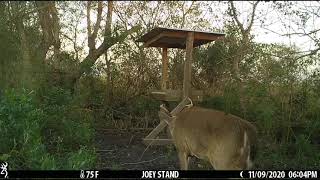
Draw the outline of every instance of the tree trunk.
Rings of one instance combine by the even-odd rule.
[[[239,90],[240,101],[240,105],[243,113],[243,118],[246,118],[247,111],[246,106],[247,102],[247,98],[245,92],[244,83],[241,78],[241,73],[239,65],[240,65],[241,61],[245,59],[245,55],[249,53],[248,49],[250,48],[250,34],[251,30],[254,20],[256,8],[259,2],[258,1],[253,4],[252,9],[252,13],[249,19],[248,20],[248,26],[245,28],[243,24],[239,21],[237,11],[234,5],[233,1],[230,1],[230,10],[229,12],[240,31],[242,38],[240,42],[240,44],[237,50],[236,55],[233,61],[233,75],[237,82],[237,86]]]
[[[22,63],[21,80],[22,86],[29,88],[33,88],[31,87],[32,83],[32,67],[31,56],[28,44],[26,35],[25,33],[25,29],[23,23],[23,19],[19,13],[19,12],[22,8],[19,5],[23,4],[21,3],[15,3],[17,2],[13,3],[12,2],[11,6],[15,15],[18,17],[15,21],[14,24],[19,36],[20,42],[20,46],[22,53],[22,59],[23,59]]]
[[[56,9],[54,1],[36,1],[35,3],[37,7],[38,11],[40,25],[42,30],[42,42],[40,46],[42,50],[41,54],[42,57],[46,57],[46,55],[50,47],[53,45],[54,49],[54,54],[53,59],[57,59],[60,53],[60,40],[59,35],[60,27],[57,9]]]

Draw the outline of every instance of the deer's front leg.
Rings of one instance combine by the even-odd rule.
[[[178,155],[180,163],[180,169],[183,170],[188,170],[189,158],[187,154],[187,153],[180,151],[179,150]]]

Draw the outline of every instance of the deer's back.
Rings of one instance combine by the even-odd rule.
[[[244,133],[245,131],[248,135],[250,143],[255,143],[256,132],[256,128],[250,123],[238,117],[221,111],[209,109],[198,107],[191,107],[183,110],[176,118],[175,126],[173,136],[176,146],[179,149],[190,153],[190,155],[194,155],[200,158],[205,159],[211,153],[215,153],[222,152],[229,153],[231,156],[237,154],[236,149],[242,146],[244,142]]]

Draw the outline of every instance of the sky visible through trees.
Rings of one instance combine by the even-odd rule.
[[[285,16],[274,8],[272,2],[261,2],[257,9],[257,12],[260,16],[256,18],[256,21],[253,26],[253,33],[257,42],[270,43],[283,43],[289,45],[295,45],[305,51],[313,49],[315,45],[312,40],[295,33],[302,32],[310,32],[319,27],[320,22],[320,18],[314,17],[307,22],[303,27],[298,27],[296,24],[297,19],[293,16]],[[223,11],[226,11],[228,4],[225,2],[197,2],[200,3],[205,3],[200,8],[202,11],[200,16],[208,21],[208,26],[197,26],[193,24],[185,24],[183,28],[188,28],[190,29],[208,31],[212,27],[216,28],[223,32],[223,22],[226,17],[223,17]],[[67,16],[65,19],[66,21],[72,21],[75,28],[86,29],[86,17],[81,17],[80,14],[85,15],[85,9],[79,3],[71,3],[69,4],[75,8],[80,8],[75,14],[71,11],[68,13],[63,12],[63,8],[59,8],[59,12]],[[295,10],[299,10],[299,8],[310,8],[310,11],[316,13],[319,5],[316,1],[299,1],[293,2],[292,9]],[[250,2],[236,2],[240,14],[239,18],[242,22],[247,23],[246,20],[250,13]],[[79,34],[78,46],[82,45],[86,39],[86,33],[83,32]],[[190,1],[185,1],[184,6],[186,9],[195,5]],[[120,9],[122,4],[128,6],[131,2],[117,2]],[[155,2],[150,2],[150,6],[155,8],[158,4],[156,0]],[[113,21],[117,21],[119,18],[117,14],[113,17]],[[178,28],[182,26],[178,25],[172,25],[172,28]],[[97,14],[92,13],[92,18],[95,19]],[[68,16],[79,16],[71,19]],[[73,35],[66,30],[65,30],[68,35]],[[72,48],[70,44],[67,49]],[[163,20],[163,16],[158,17]],[[214,8],[215,12],[212,12]],[[106,14],[106,11],[102,12]],[[68,15],[69,13],[73,14]]]

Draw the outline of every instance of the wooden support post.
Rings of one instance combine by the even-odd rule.
[[[162,90],[166,90],[167,89],[168,75],[168,52],[166,47],[163,47],[162,50],[162,75],[161,86]]]
[[[192,32],[188,32],[186,40],[186,58],[184,64],[184,73],[183,90],[183,98],[190,97],[191,93],[191,79],[192,61],[193,45],[194,37],[194,33]]]

